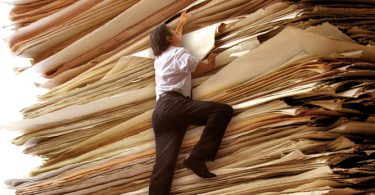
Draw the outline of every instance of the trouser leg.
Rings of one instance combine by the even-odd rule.
[[[232,107],[226,104],[218,103],[214,102],[200,101],[189,100],[191,101],[187,101],[181,112],[183,114],[182,118],[188,119],[191,124],[206,125],[199,140],[192,150],[191,155],[208,160],[214,161],[227,127],[232,117],[233,111]]]
[[[156,162],[153,168],[153,170],[150,183],[149,192],[150,195],[168,195],[170,192],[177,159],[180,148],[187,128],[175,126],[177,127],[172,126],[174,125],[168,126],[162,125],[155,111],[153,117],[153,126],[155,135],[156,147]]]

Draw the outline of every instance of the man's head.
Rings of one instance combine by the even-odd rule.
[[[168,49],[171,45],[176,47],[181,45],[181,39],[174,30],[163,23],[155,28],[151,33],[150,38],[150,44],[154,55],[157,56],[161,55],[164,51]]]

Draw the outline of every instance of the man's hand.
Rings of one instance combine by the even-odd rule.
[[[208,59],[208,63],[212,65],[212,69],[215,65],[215,63],[217,54],[215,53],[211,53],[208,57],[207,61]]]
[[[216,58],[217,54],[213,53],[211,53],[210,55],[209,53],[208,59],[207,57],[208,63],[203,63],[205,62],[200,61],[196,68],[194,72],[196,73],[200,73],[207,72],[211,70],[215,67]]]
[[[181,39],[182,35],[183,28],[186,23],[187,23],[189,16],[186,12],[187,11],[183,11],[181,14],[179,22],[175,30],[175,31],[180,39]]]
[[[180,19],[180,23],[182,26],[186,24],[188,20],[189,16],[190,17],[186,12],[187,11],[183,11],[181,14]]]

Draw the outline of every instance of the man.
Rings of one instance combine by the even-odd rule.
[[[209,178],[217,176],[208,170],[204,161],[213,161],[216,155],[228,124],[231,119],[233,112],[232,107],[226,104],[213,102],[192,100],[191,87],[191,72],[205,72],[213,69],[215,65],[215,54],[208,55],[208,63],[204,63],[195,57],[187,50],[181,46],[182,27],[186,24],[188,16],[185,12],[181,14],[180,21],[175,30],[162,24],[155,28],[150,36],[150,42],[154,55],[156,56],[154,64],[155,71],[156,93],[157,102],[152,117],[152,123],[155,135],[156,149],[156,162],[154,166],[151,178],[149,190],[149,194],[156,194],[160,195],[169,194],[172,182],[180,146],[181,146],[185,133],[189,125],[205,125],[205,127],[199,141],[194,147],[189,156],[185,159],[183,163],[185,167],[191,169],[194,173],[203,178]]]

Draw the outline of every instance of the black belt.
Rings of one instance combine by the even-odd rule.
[[[178,92],[174,91],[166,91],[168,92],[164,92],[158,97],[161,98],[163,96],[169,94],[167,95],[171,95],[177,97],[182,97],[187,99],[191,99],[190,98],[189,96],[185,96],[182,94]]]

